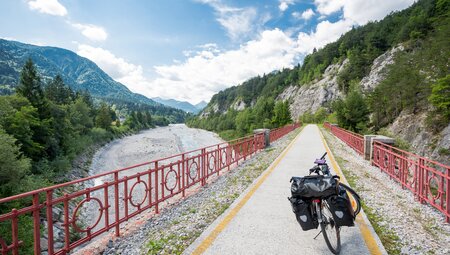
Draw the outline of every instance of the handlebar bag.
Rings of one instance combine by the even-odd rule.
[[[349,198],[345,189],[340,186],[338,195],[331,196],[326,200],[329,206],[332,213],[333,218],[337,226],[354,226],[355,214]]]
[[[292,198],[288,198],[291,203],[292,209],[295,215],[297,220],[301,227],[304,231],[308,230],[315,229],[318,227],[318,223],[317,219],[314,219],[312,213],[312,208],[311,201],[299,198],[291,197]]]
[[[304,198],[322,198],[337,194],[337,181],[334,177],[319,175],[310,175],[312,176],[296,177],[291,177],[291,193],[293,197]]]

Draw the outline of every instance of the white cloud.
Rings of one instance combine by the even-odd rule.
[[[316,5],[317,11],[319,13],[323,15],[329,15],[340,10],[344,5],[345,0],[314,0],[314,4]]]
[[[279,6],[278,6],[281,12],[283,12],[287,10],[290,4],[291,6],[294,2],[294,0],[279,0]]]
[[[252,7],[240,8],[232,7],[222,3],[222,1],[218,0],[196,0],[199,2],[210,5],[214,10],[217,16],[217,20],[221,25],[226,30],[228,35],[232,40],[236,40],[244,38],[248,38],[259,26],[267,21],[265,18],[258,20],[257,13],[256,9]]]
[[[152,97],[173,98],[179,100],[184,100],[194,103],[204,100],[208,101],[212,95],[223,89],[240,83],[251,77],[283,68],[292,66],[297,55],[296,42],[280,30],[276,29],[262,32],[259,38],[241,45],[238,49],[224,52],[219,52],[214,44],[206,45],[183,62],[153,67],[157,75],[156,79],[149,79],[144,75],[142,66],[132,64],[104,49],[87,45],[79,45],[77,53],[95,62],[114,79],[125,84],[133,91]]]
[[[366,23],[370,21],[380,20],[390,12],[400,10],[405,8],[411,5],[416,0],[398,0],[394,1],[390,0],[315,0],[314,3],[316,5],[317,11],[319,14],[327,16],[338,11],[342,9],[344,19],[351,20],[356,24],[361,25]]]
[[[89,39],[93,41],[103,41],[107,39],[108,35],[104,28],[94,25],[90,24],[86,24],[72,23],[69,22],[73,27],[81,31],[82,34]]]
[[[291,33],[285,32],[278,29],[267,30],[256,33],[258,37],[240,45],[237,49],[225,51],[220,49],[218,45],[211,43],[196,46],[192,49],[187,49],[184,53],[187,59],[174,61],[170,64],[153,67],[156,76],[151,79],[145,75],[143,66],[132,64],[104,49],[87,45],[78,45],[78,54],[87,57],[95,62],[116,80],[124,84],[133,91],[152,97],[172,98],[196,103],[202,100],[208,101],[213,94],[228,87],[239,84],[252,77],[298,64],[299,57],[312,52],[313,48],[319,49],[328,43],[334,41],[355,25],[362,25],[364,21],[380,15],[365,7],[358,13],[353,13],[352,9],[357,4],[350,4],[339,7],[334,6],[317,9],[318,16],[323,16],[335,9],[343,8],[344,14],[341,20],[334,22],[326,20],[320,22],[315,29],[309,32]],[[215,9],[219,20],[222,13],[235,13],[242,9],[222,6]],[[307,10],[298,15],[306,19],[311,15],[317,15],[312,11]],[[221,4],[220,0],[201,0],[201,2],[212,5]],[[388,5],[392,8],[401,8],[394,4]],[[393,10],[385,9],[384,16]]]
[[[314,16],[315,14],[315,12],[310,8],[301,13],[299,12],[293,12],[292,15],[294,18],[308,20]]]
[[[87,58],[91,60],[97,64],[101,69],[107,73],[114,79],[118,81],[125,79],[126,80],[134,80],[142,78],[143,68],[139,65],[135,65],[128,62],[122,58],[116,56],[109,51],[99,47],[94,47],[89,45],[83,44],[78,44],[77,54]]]
[[[339,20],[338,22],[332,23],[328,21],[323,21],[318,24],[315,31],[309,33],[300,32],[298,36],[298,51],[302,53],[310,53],[314,48],[318,49],[324,46],[328,43],[332,42],[336,40],[343,34],[352,28],[352,22],[345,20]]]
[[[58,16],[63,16],[67,15],[67,10],[62,4],[57,1],[59,0],[33,0],[28,2],[28,5],[30,9],[35,10],[42,13]]]

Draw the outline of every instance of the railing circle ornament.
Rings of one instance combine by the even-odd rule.
[[[72,215],[72,225],[74,229],[78,232],[84,232],[82,233],[88,232],[97,226],[100,221],[102,217],[104,208],[102,202],[97,198],[93,198],[90,197],[86,198],[79,203],[78,204]],[[76,223],[78,216],[78,212],[84,203],[89,202],[91,201],[94,201],[98,203],[99,207],[99,212],[100,212],[97,219],[94,224],[91,225],[84,229],[81,229]]]
[[[176,171],[175,170],[171,168],[169,172],[166,173],[165,178],[165,186],[167,190],[172,191],[176,188],[177,183],[177,179],[178,175]]]
[[[148,189],[147,183],[141,180],[137,181],[139,182],[134,183],[130,190],[129,196],[129,200],[131,205],[137,208],[141,206],[145,201],[147,199]],[[143,184],[145,189],[144,196],[141,202],[135,203],[132,198],[133,198],[133,192],[135,188],[138,184]]]
[[[211,153],[208,158],[208,169],[210,172],[214,171],[215,165],[215,155]]]
[[[226,151],[224,149],[221,154],[221,163],[222,167],[226,165],[227,155]]]
[[[389,166],[389,156],[390,155],[386,154],[385,153],[384,158],[383,166],[386,168]]]
[[[413,186],[416,181],[415,164],[414,166],[413,162],[408,162],[407,172],[406,175],[406,179],[408,183],[407,183],[410,187],[414,187]]]
[[[394,161],[394,172],[395,176],[400,177],[400,159],[396,158]]]
[[[188,175],[191,180],[195,180],[195,178],[196,178],[199,171],[198,163],[195,160],[190,164],[189,169]]]
[[[431,195],[433,199],[434,200],[435,200],[439,199],[441,195],[439,190],[440,182],[436,175],[433,174],[429,179],[428,177],[428,191]],[[437,188],[436,195],[434,194],[432,189],[431,188],[433,179],[435,181]]]

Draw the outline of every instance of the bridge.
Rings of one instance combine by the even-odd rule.
[[[151,209],[157,214],[167,201],[178,201],[216,179],[225,172],[230,171],[265,148],[267,142],[263,133],[252,136],[113,171],[6,198],[0,198],[0,207],[20,203],[25,205],[0,215],[0,226],[10,225],[9,231],[0,232],[0,254],[41,254],[45,245],[45,254],[67,254],[102,235],[121,235],[121,226],[134,217]],[[291,176],[306,175],[314,159],[325,151],[329,152],[328,159],[334,172],[341,174],[332,154],[317,127],[308,124],[302,131],[253,185],[186,250],[185,254],[238,254],[244,251],[248,254],[292,254],[300,251],[315,254],[328,254],[324,239],[313,240],[314,231],[302,232],[286,199],[289,195],[289,180]],[[378,167],[404,188],[413,192],[419,203],[427,203],[444,214],[448,223],[450,215],[450,177],[450,167],[398,149],[378,141],[364,142],[364,137],[326,123],[324,127],[363,156],[369,147],[372,164]],[[365,217],[358,216],[355,227],[342,230],[343,254],[386,254],[384,248]],[[299,127],[299,123],[270,131],[269,141],[273,142]],[[64,239],[64,243],[54,243],[54,231],[57,224]],[[88,223],[81,222],[80,217],[88,217]],[[29,218],[28,222],[23,221],[25,216]]]

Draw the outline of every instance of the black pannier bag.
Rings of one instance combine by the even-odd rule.
[[[292,197],[301,198],[320,198],[327,197],[331,195],[337,195],[337,188],[338,182],[335,177],[324,176],[320,175],[311,175],[313,176],[295,177],[291,177],[291,189]]]
[[[338,195],[330,196],[327,200],[327,202],[333,215],[333,218],[337,226],[354,226],[355,214],[349,198],[345,189],[340,186]]]
[[[299,198],[292,197],[288,199],[291,203],[292,209],[296,216],[296,218],[301,227],[304,231],[308,230],[315,229],[318,227],[318,223],[316,219],[315,221],[312,216],[312,206],[311,201],[306,200]]]

